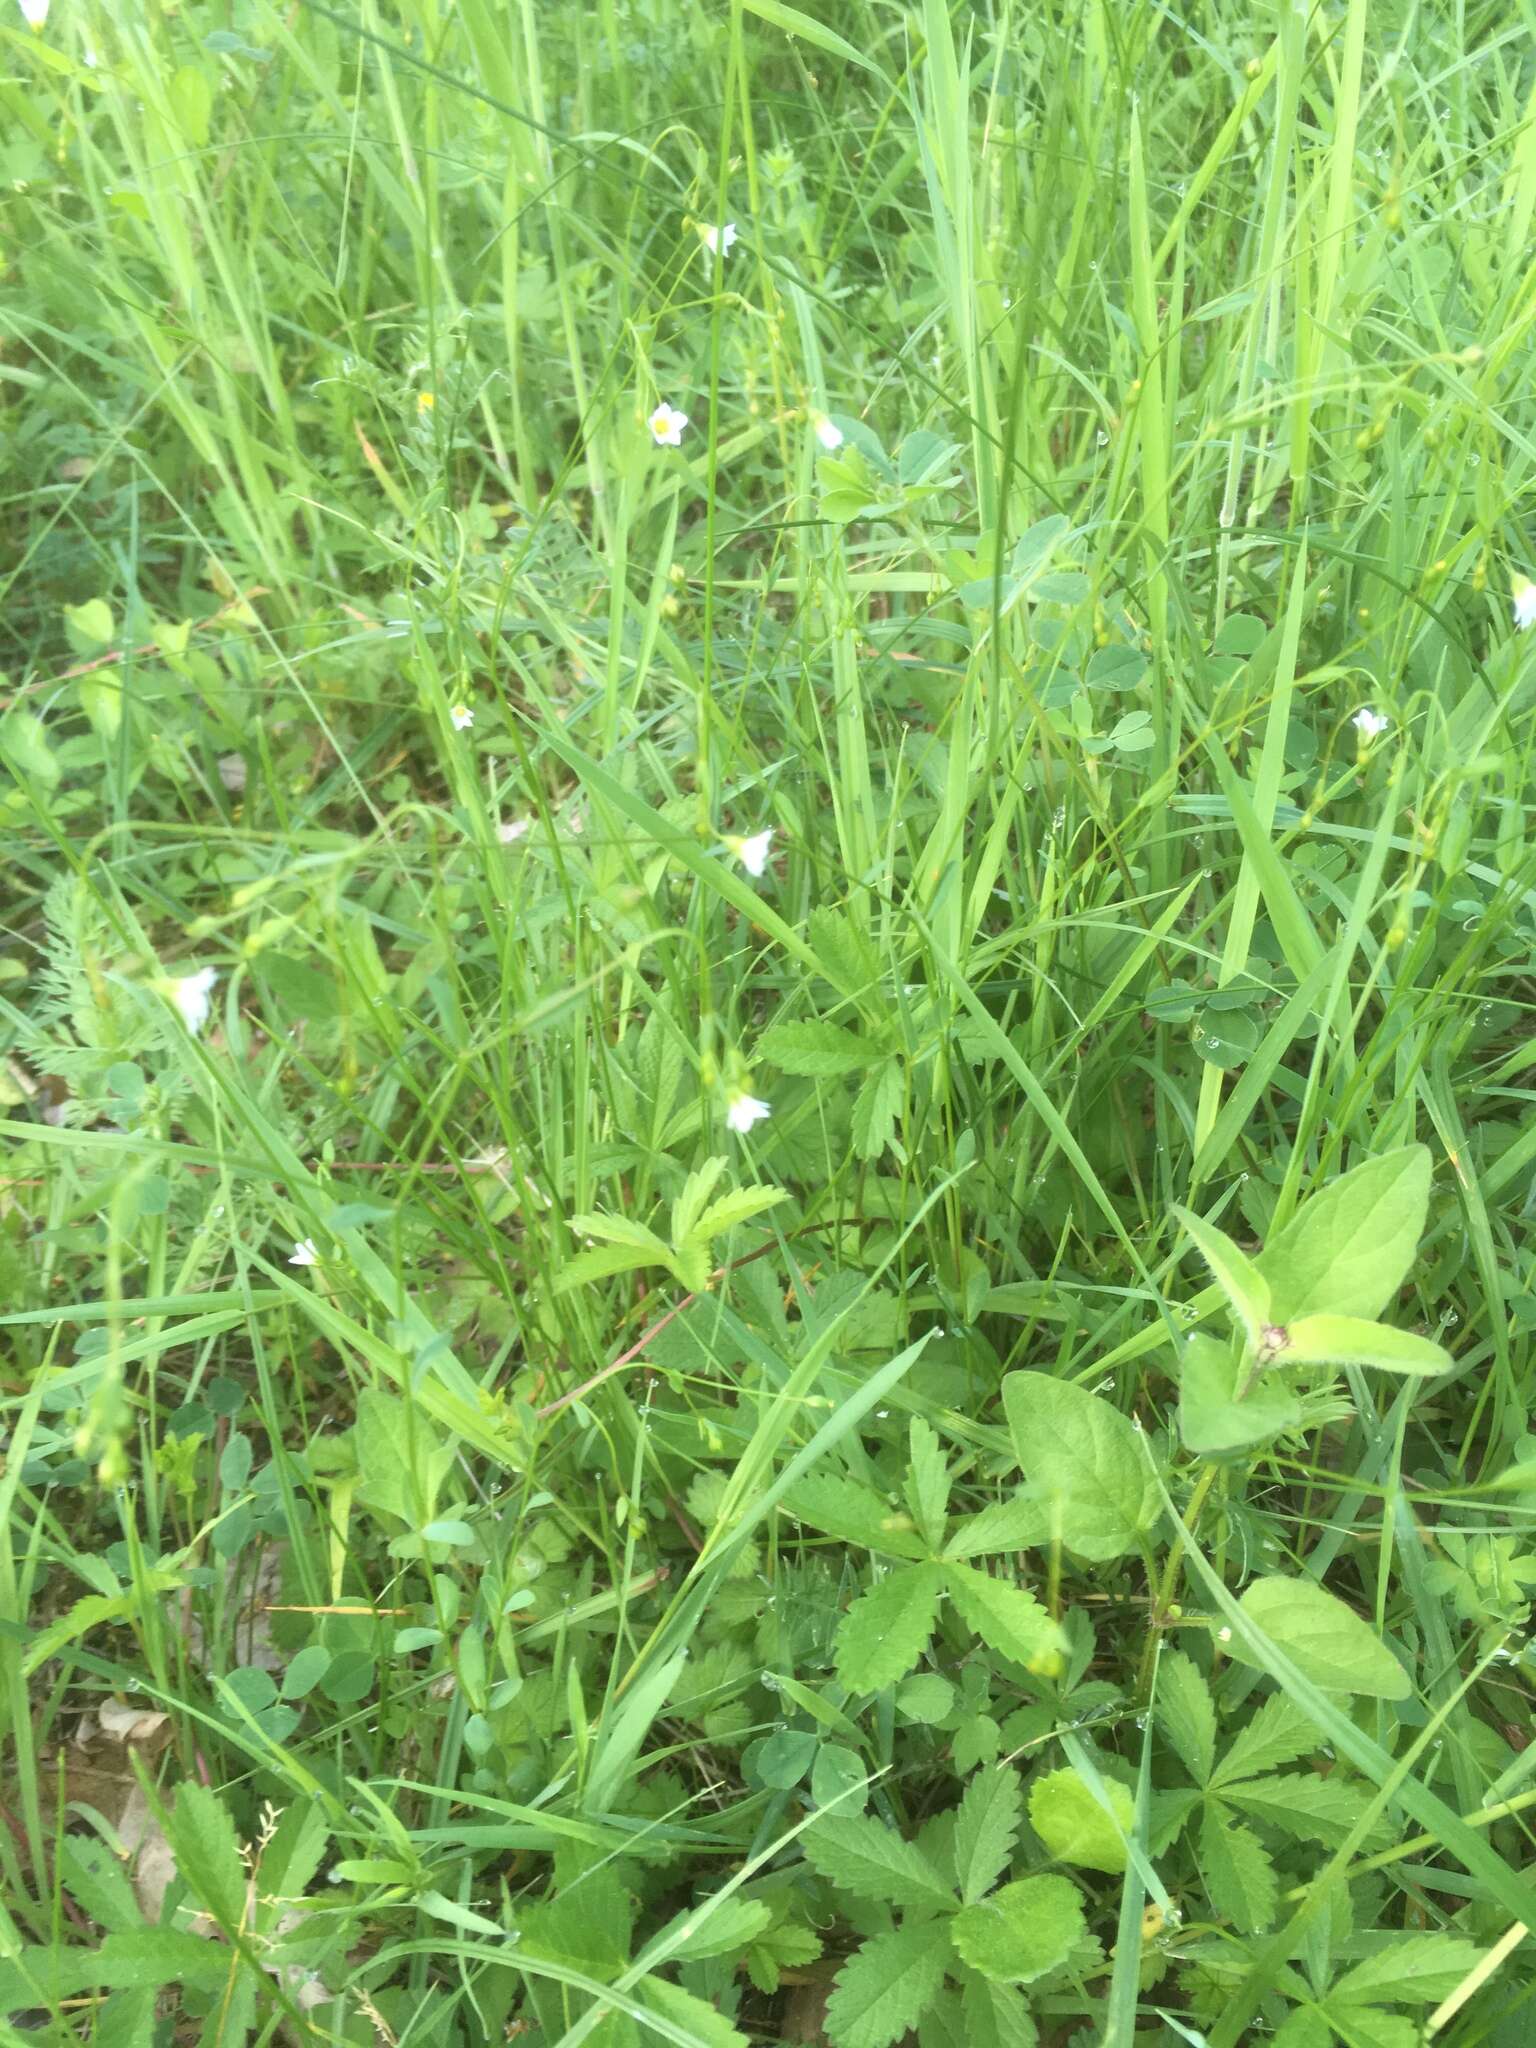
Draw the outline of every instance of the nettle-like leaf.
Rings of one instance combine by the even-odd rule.
[[[1089,1561],[1106,1561],[1136,1550],[1160,1512],[1158,1491],[1131,1423],[1103,1398],[1071,1383],[1038,1372],[1011,1372],[1003,1381],[1004,1402],[1015,1453],[1030,1489],[1054,1511],[1062,1543]]]
[[[1405,1279],[1426,1223],[1430,1181],[1430,1154],[1422,1144],[1413,1144],[1364,1162],[1304,1202],[1288,1225],[1268,1242],[1254,1264],[1271,1289],[1271,1320],[1284,1326],[1299,1317],[1319,1314],[1375,1319],[1397,1293]]]
[[[980,1555],[1040,1547],[1049,1541],[1050,1515],[1044,1504],[1019,1494],[1015,1499],[992,1503],[972,1515],[955,1519],[943,1544],[946,1559],[963,1560]]]
[[[885,1058],[886,1046],[860,1036],[842,1026],[822,1021],[802,1021],[773,1024],[764,1032],[758,1048],[760,1057],[793,1075],[811,1078],[834,1078],[863,1072]]]
[[[1134,1800],[1129,1790],[1115,1779],[1101,1780],[1109,1805],[1108,1811],[1094,1791],[1073,1768],[1064,1767],[1037,1778],[1031,1788],[1028,1807],[1030,1824],[1050,1854],[1058,1860],[1113,1875],[1126,1871],[1128,1860],[1127,1839],[1134,1825]]]
[[[791,1515],[840,1540],[885,1555],[917,1561],[928,1555],[925,1544],[904,1512],[892,1508],[872,1489],[850,1479],[815,1474],[792,1487],[785,1504]]]
[[[851,1119],[851,1134],[855,1155],[866,1161],[877,1159],[890,1144],[895,1135],[904,1095],[904,1081],[901,1063],[892,1057],[868,1072],[854,1100]]]
[[[929,1642],[936,1624],[939,1599],[945,1576],[943,1567],[930,1561],[893,1573],[855,1601],[839,1626],[834,1663],[838,1682],[853,1692],[877,1692],[911,1671]]]
[[[1215,1764],[1216,1717],[1208,1685],[1194,1663],[1184,1652],[1165,1652],[1157,1667],[1155,1710],[1157,1724],[1195,1781],[1202,1786],[1211,1778]]]
[[[924,1419],[915,1416],[909,1425],[909,1467],[903,1490],[919,1530],[931,1550],[938,1551],[943,1547],[950,1482],[948,1466],[936,1433]]]
[[[1215,1911],[1227,1918],[1243,1933],[1259,1932],[1272,1924],[1278,1900],[1278,1880],[1271,1860],[1256,1836],[1224,1811],[1214,1799],[1205,1806],[1197,1847],[1197,1861],[1208,1897]]]
[[[1238,1732],[1209,1780],[1213,1789],[1221,1789],[1231,1783],[1274,1771],[1315,1751],[1320,1746],[1317,1730],[1305,1714],[1284,1694],[1274,1694]]]
[[[914,2028],[940,1988],[953,1954],[947,1919],[908,1924],[865,1942],[839,1973],[825,2015],[826,2032],[836,2048],[889,2048]]]
[[[1034,1595],[968,1564],[951,1561],[945,1567],[950,1595],[959,1614],[988,1647],[1037,1673],[1054,1676],[1062,1667],[1065,1645],[1061,1630]]]
[[[595,1211],[572,1216],[569,1226],[574,1234],[601,1240],[599,1245],[566,1259],[555,1284],[559,1293],[623,1272],[662,1266],[688,1293],[700,1293],[709,1284],[712,1242],[725,1232],[790,1198],[785,1190],[757,1185],[733,1190],[711,1202],[710,1197],[728,1163],[723,1156],[710,1157],[690,1173],[672,1206],[670,1243],[636,1220]]]
[[[955,1816],[953,1846],[955,1870],[962,1900],[968,1905],[980,1900],[1008,1866],[1022,1817],[1022,1789],[1018,1773],[1008,1766],[978,1771],[970,1780]]]
[[[1331,2008],[1361,2004],[1435,2004],[1449,1996],[1481,1958],[1476,1944],[1456,1937],[1427,1933],[1387,1940],[1369,1957],[1354,1966],[1328,1988],[1327,2003]]]
[[[1038,2029],[1023,1996],[1011,1986],[976,1975],[965,1985],[961,1999],[957,2048],[1038,2048]]]
[[[1239,1601],[1240,1610],[1314,1683],[1327,1690],[1392,1700],[1406,1699],[1413,1689],[1407,1673],[1374,1631],[1343,1602],[1310,1579],[1276,1575],[1251,1582]],[[1235,1631],[1228,1653],[1237,1661],[1264,1670],[1263,1656],[1244,1641],[1242,1631]]]
[[[807,1828],[802,1838],[807,1858],[815,1869],[837,1887],[857,1897],[897,1907],[953,1908],[951,1887],[918,1848],[875,1819],[827,1817]]]
[[[1024,1878],[962,1909],[950,1926],[955,1948],[967,1965],[989,1980],[1012,1984],[1029,1983],[1063,1963],[1086,1931],[1082,1902],[1076,1887],[1065,1877],[1047,1874]]]

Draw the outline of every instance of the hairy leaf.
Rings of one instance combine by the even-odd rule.
[[[802,1838],[807,1858],[816,1870],[836,1886],[861,1898],[900,1907],[949,1908],[954,1902],[950,1888],[919,1849],[883,1823],[871,1818],[827,1818],[808,1827]]]
[[[839,1627],[836,1645],[836,1671],[839,1683],[854,1692],[877,1692],[906,1674],[919,1660],[933,1632],[944,1568],[932,1563],[910,1567],[888,1576],[853,1603]]]

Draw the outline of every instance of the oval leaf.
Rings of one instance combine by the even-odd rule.
[[[1005,1886],[986,1899],[965,1907],[953,1920],[951,1931],[955,1948],[965,1963],[991,1981],[1016,1984],[1031,1982],[1063,1962],[1083,1935],[1085,1926],[1081,1897],[1069,1878],[1040,1874]]]
[[[1408,1675],[1374,1630],[1342,1601],[1311,1580],[1277,1575],[1252,1582],[1239,1600],[1239,1611],[1316,1685],[1326,1690],[1393,1700],[1407,1699],[1412,1689]],[[1236,1660],[1261,1670],[1269,1668],[1261,1651],[1244,1643],[1241,1632],[1235,1632],[1227,1653]]]
[[[1131,1423],[1105,1400],[1069,1382],[1034,1372],[1016,1372],[1005,1377],[1003,1391],[1010,1432],[1020,1467],[1036,1496],[1056,1509],[1061,1542],[1086,1559],[1104,1562],[1138,1548],[1142,1534],[1153,1526],[1158,1510],[1157,1490]]]

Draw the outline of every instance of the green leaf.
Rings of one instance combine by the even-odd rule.
[[[790,1790],[811,1770],[820,1741],[814,1732],[803,1730],[780,1729],[765,1740],[757,1754],[757,1770],[765,1785],[774,1790]]]
[[[816,18],[778,0],[743,0],[747,10],[787,33],[847,62],[885,82],[883,73],[868,57],[834,30]]]
[[[93,656],[113,644],[117,631],[111,606],[103,599],[95,597],[78,606],[64,605],[63,612],[67,639],[73,652],[82,656]]]
[[[952,1953],[947,1921],[943,1919],[903,1927],[865,1942],[840,1972],[825,2014],[826,2032],[836,2048],[888,2048],[916,2026],[925,2008],[940,1988]]]
[[[1335,2006],[1330,1999],[1320,2010],[1337,2031],[1328,2038],[1344,2043],[1346,2048],[1422,2048],[1422,2036],[1418,2026],[1403,2016],[1390,2014],[1378,2008],[1358,2005]]]
[[[791,1074],[814,1078],[827,1078],[863,1072],[884,1057],[883,1050],[839,1025],[818,1021],[773,1024],[764,1033],[759,1045],[759,1056]]]
[[[1266,1701],[1238,1733],[1211,1778],[1212,1789],[1221,1789],[1238,1780],[1251,1778],[1276,1769],[1316,1751],[1321,1740],[1312,1722],[1285,1694],[1276,1694]]]
[[[199,1905],[214,1917],[226,1933],[236,1933],[244,1926],[248,1907],[247,1874],[233,1822],[214,1791],[194,1780],[185,1780],[177,1790],[165,1833],[178,1869]]]
[[[924,1541],[936,1552],[943,1547],[946,1516],[950,1486],[948,1464],[936,1433],[922,1417],[913,1417],[909,1427],[909,1467],[903,1490]]]
[[[670,1235],[672,1247],[679,1247],[695,1234],[697,1220],[729,1162],[724,1155],[715,1155],[705,1160],[688,1174],[671,1210]],[[637,1242],[652,1235],[641,1226],[629,1224],[626,1219],[601,1217],[572,1218],[571,1228],[576,1232],[602,1236],[616,1236],[620,1225],[634,1234],[620,1241]]]
[[[1062,1632],[1043,1606],[1027,1591],[964,1563],[950,1562],[945,1567],[951,1598],[964,1621],[989,1647],[1032,1671],[1052,1676],[1061,1669],[1064,1646]]]
[[[969,1905],[982,1897],[1008,1866],[1022,1815],[1022,1791],[1018,1773],[1009,1765],[977,1772],[972,1778],[956,1812],[953,1849],[956,1873],[963,1901]]]
[[[706,1899],[677,1915],[657,1939],[657,1947],[671,1960],[697,1960],[742,1951],[762,1935],[772,1920],[774,1908],[762,1901],[735,1894],[716,1903]]]
[[[1340,1600],[1310,1579],[1275,1575],[1251,1582],[1239,1601],[1239,1611],[1266,1636],[1314,1683],[1325,1690],[1395,1700],[1407,1699],[1413,1690],[1407,1673],[1370,1626]],[[1245,1642],[1237,1629],[1227,1651],[1234,1660],[1265,1670],[1263,1655]]]
[[[1050,1514],[1044,1504],[1021,1495],[1012,1500],[992,1503],[971,1516],[959,1518],[951,1525],[944,1548],[946,1558],[963,1560],[972,1556],[1039,1547],[1049,1542]]]
[[[657,1233],[630,1218],[598,1213],[581,1213],[569,1217],[568,1226],[573,1236],[594,1238],[603,1242],[625,1247],[646,1255],[646,1262],[664,1263],[670,1247]],[[712,1175],[703,1190],[706,1194],[713,1179]],[[700,1177],[690,1175],[690,1183]],[[725,1162],[709,1162],[718,1166]]]
[[[883,1823],[868,1817],[829,1817],[809,1825],[802,1837],[806,1855],[815,1869],[837,1887],[863,1899],[899,1907],[948,1908],[955,1904],[949,1887],[920,1850]]]
[[[934,1630],[944,1568],[929,1562],[889,1575],[852,1604],[837,1633],[835,1666],[838,1682],[853,1692],[875,1692],[883,1689],[910,1671],[921,1656]]]
[[[1113,1812],[1105,1811],[1094,1792],[1072,1768],[1065,1767],[1035,1779],[1029,1795],[1029,1822],[1050,1854],[1058,1860],[1109,1874],[1123,1873],[1128,1863],[1126,1839],[1134,1824],[1134,1800],[1129,1790],[1115,1779],[1102,1780]]]
[[[1190,1337],[1182,1351],[1179,1366],[1180,1393],[1179,1410],[1180,1433],[1186,1448],[1197,1455],[1219,1457],[1252,1447],[1300,1424],[1301,1402],[1283,1384],[1260,1381],[1240,1401],[1237,1397],[1251,1369],[1238,1353],[1234,1340],[1223,1342],[1199,1333]]]
[[[453,1462],[454,1448],[443,1443],[424,1413],[378,1387],[368,1387],[359,1396],[353,1434],[359,1471],[357,1495],[365,1504],[418,1528],[432,1518],[441,1487]]]
[[[555,1279],[555,1293],[565,1294],[580,1286],[624,1272],[634,1271],[657,1264],[670,1266],[671,1258],[664,1246],[659,1254],[623,1246],[605,1246],[582,1251],[564,1261]]]
[[[976,1976],[966,1984],[963,1994],[963,2031],[960,2036],[965,2048],[1036,2048],[1039,2038],[1035,2021],[1022,1995],[1011,1986]]]
[[[791,1198],[787,1190],[760,1186],[752,1186],[730,1192],[704,1210],[692,1227],[690,1235],[699,1242],[707,1244],[717,1235],[774,1207]]]
[[[1258,1932],[1272,1924],[1278,1899],[1278,1881],[1271,1861],[1255,1835],[1233,1819],[1213,1800],[1205,1806],[1196,1857],[1209,1902],[1216,1913],[1229,1919],[1236,1928],[1245,1933]]]
[[[676,2026],[684,2028],[702,2048],[749,2048],[747,2037],[731,2024],[718,2007],[676,1984],[652,1974],[636,1987],[636,1995],[647,2007]],[[655,2040],[649,2030],[634,2029],[641,2040]],[[601,2039],[600,2034],[588,2035],[588,2040]]]
[[[1426,1146],[1414,1144],[1364,1162],[1306,1201],[1283,1231],[1269,1241],[1255,1263],[1272,1289],[1272,1320],[1284,1326],[1301,1316],[1328,1315],[1376,1318],[1394,1297],[1407,1274],[1426,1221],[1430,1179],[1430,1157]]]
[[[1357,1364],[1413,1375],[1435,1375],[1448,1369],[1454,1363],[1450,1354],[1435,1341],[1372,1320],[1344,1315],[1321,1314],[1302,1317],[1286,1326],[1286,1342],[1274,1354],[1279,1365],[1294,1363]]]
[[[789,1921],[769,1928],[752,1946],[746,1958],[747,1972],[754,1986],[768,1997],[779,1990],[783,1969],[802,1967],[816,1960],[823,1950],[820,1938],[809,1929]]]
[[[1317,1841],[1331,1847],[1339,1846],[1364,1817],[1370,1802],[1362,1787],[1341,1778],[1302,1773],[1291,1773],[1223,1786],[1223,1797],[1250,1815],[1298,1839]]]
[[[1273,2048],[1332,2048],[1335,2036],[1318,2009],[1311,2007],[1295,2009],[1287,2018],[1274,2038]]]
[[[1329,2006],[1363,2003],[1438,2003],[1452,1993],[1480,1959],[1481,1950],[1471,1941],[1437,1934],[1417,1934],[1390,1941],[1344,1974],[1327,1992]]]
[[[823,975],[844,995],[857,998],[866,993],[880,976],[879,961],[865,934],[846,913],[821,904],[811,912],[807,925],[807,934]]]
[[[841,1541],[878,1553],[917,1561],[926,1556],[926,1547],[906,1514],[888,1505],[876,1492],[849,1479],[816,1474],[790,1489],[784,1504],[790,1514]]]
[[[952,1711],[956,1690],[949,1680],[934,1672],[918,1672],[902,1682],[896,1696],[897,1711],[904,1720],[922,1725],[931,1725],[942,1721]]]
[[[1270,1287],[1261,1272],[1237,1244],[1220,1229],[1177,1203],[1171,1210],[1196,1245],[1252,1345],[1258,1345],[1261,1329],[1272,1320],[1270,1313]]]
[[[851,1135],[856,1156],[867,1161],[877,1159],[890,1143],[895,1133],[903,1098],[903,1073],[899,1060],[888,1059],[867,1074],[854,1101],[851,1120]]]
[[[1105,1400],[1069,1382],[1031,1371],[1010,1373],[1002,1383],[1011,1438],[1022,1472],[1034,1492],[1057,1512],[1062,1543],[1090,1561],[1107,1561],[1137,1548],[1142,1534],[1153,1526],[1158,1510],[1157,1490],[1130,1422]]]
[[[1033,1981],[1064,1962],[1086,1930],[1082,1902],[1076,1886],[1066,1877],[1048,1874],[1030,1877],[1005,1886],[984,1900],[965,1906],[950,1925],[955,1949],[970,1967],[992,1981],[1017,1984]]]
[[[1189,1656],[1177,1651],[1163,1653],[1156,1670],[1155,1717],[1159,1728],[1196,1782],[1204,1786],[1214,1768],[1216,1733],[1215,1711],[1207,1683]]]

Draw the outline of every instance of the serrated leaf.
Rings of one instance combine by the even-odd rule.
[[[1330,1999],[1319,2009],[1336,2030],[1328,2039],[1346,2043],[1348,2048],[1422,2048],[1421,2029],[1404,2016],[1391,2014],[1378,2008],[1358,2005],[1335,2006]]]
[[[1240,1730],[1221,1759],[1211,1779],[1212,1789],[1221,1789],[1238,1780],[1252,1778],[1277,1769],[1315,1751],[1319,1745],[1318,1732],[1306,1715],[1281,1693],[1269,1698]]]
[[[787,1190],[761,1186],[753,1186],[732,1191],[706,1208],[693,1224],[690,1234],[696,1241],[705,1244],[726,1230],[765,1212],[790,1198]]]
[[[1123,1873],[1129,1864],[1126,1839],[1134,1824],[1134,1800],[1129,1790],[1116,1779],[1102,1780],[1113,1812],[1106,1810],[1087,1783],[1069,1766],[1034,1779],[1029,1796],[1029,1822],[1050,1854],[1058,1860],[1109,1874]]]
[[[1330,2028],[1318,2009],[1311,2007],[1295,2009],[1287,2018],[1274,2038],[1273,2048],[1331,2048],[1335,2038]]]
[[[922,2013],[940,1987],[952,1952],[947,1921],[942,1919],[903,1927],[865,1942],[840,1972],[825,2014],[826,2031],[835,2048],[888,2048],[916,2026]]]
[[[215,1793],[194,1780],[187,1780],[178,1788],[165,1831],[178,1869],[200,1907],[212,1915],[226,1933],[238,1933],[244,1925],[248,1908],[248,1880],[233,1821]]]
[[[1338,1777],[1301,1773],[1291,1773],[1224,1785],[1222,1796],[1248,1814],[1297,1839],[1316,1841],[1337,1848],[1362,1820],[1370,1802],[1363,1789]]]
[[[1272,1924],[1278,1899],[1278,1882],[1272,1862],[1255,1835],[1213,1801],[1205,1807],[1198,1841],[1197,1860],[1208,1899],[1216,1913],[1229,1919],[1240,1932],[1257,1933]]]
[[[1157,1725],[1196,1782],[1204,1786],[1214,1769],[1216,1734],[1215,1710],[1206,1681],[1191,1659],[1182,1652],[1165,1653],[1158,1662],[1154,1711]]]
[[[704,2048],[749,2048],[747,2037],[735,2027],[718,2007],[668,1980],[652,1974],[636,1987],[636,1996],[649,2008],[676,2026],[685,2028],[692,2039]],[[649,2032],[636,2029],[642,2040]]]
[[[1302,1317],[1285,1326],[1286,1342],[1276,1350],[1276,1362],[1283,1365],[1294,1363],[1354,1364],[1419,1376],[1431,1376],[1446,1371],[1454,1362],[1449,1352],[1433,1340],[1361,1317],[1327,1314]]]
[[[981,1898],[1007,1868],[1022,1816],[1022,1790],[1018,1773],[1009,1765],[977,1772],[968,1785],[956,1813],[953,1848],[956,1872],[962,1899],[968,1905]]]
[[[860,1898],[900,1907],[952,1908],[952,1891],[918,1848],[881,1822],[867,1817],[842,1818],[830,1817],[813,1823],[802,1835],[806,1856],[816,1870],[836,1886]]]
[[[891,1574],[854,1602],[837,1630],[835,1664],[838,1682],[853,1692],[878,1692],[906,1674],[918,1662],[934,1630],[944,1568],[928,1562]]]
[[[1037,1372],[1014,1372],[1002,1381],[1010,1433],[1021,1470],[1034,1493],[1056,1511],[1065,1545],[1089,1561],[1105,1561],[1134,1551],[1159,1514],[1156,1486],[1129,1421],[1101,1397],[1071,1383]]]
[[[1431,1933],[1393,1939],[1347,1972],[1329,1988],[1328,2005],[1350,2005],[1360,2003],[1438,2003],[1452,1993],[1481,1958],[1478,1945],[1463,1939]]]
[[[950,1925],[955,1948],[967,1965],[991,1981],[1015,1984],[1031,1982],[1063,1963],[1085,1931],[1084,1909],[1076,1886],[1064,1876],[1046,1874],[1030,1877],[1005,1886],[987,1898],[964,1907]]]
[[[814,1932],[795,1923],[788,1922],[768,1928],[749,1951],[746,1960],[747,1973],[755,1987],[767,1996],[779,1990],[782,1971],[787,1968],[800,1968],[816,1960],[822,1952],[822,1942]]]
[[[894,1136],[903,1097],[903,1076],[900,1061],[888,1059],[867,1074],[855,1098],[851,1116],[851,1136],[856,1156],[867,1161],[877,1159],[885,1150]]]
[[[675,1918],[657,1939],[669,1960],[697,1960],[741,1951],[759,1939],[772,1921],[773,1909],[765,1902],[734,1894],[712,1906],[706,1898]]]
[[[1300,1424],[1300,1401],[1282,1384],[1260,1382],[1240,1400],[1237,1396],[1248,1380],[1250,1367],[1238,1354],[1235,1341],[1221,1342],[1197,1332],[1185,1344],[1179,1363],[1180,1394],[1179,1411],[1180,1434],[1187,1449],[1198,1455],[1219,1457],[1252,1447]]]
[[[926,1556],[926,1547],[905,1513],[887,1504],[875,1491],[852,1480],[818,1474],[800,1482],[786,1496],[785,1507],[792,1516],[842,1541],[877,1553],[918,1561]]]
[[[950,1485],[948,1464],[936,1433],[923,1417],[914,1417],[909,1426],[909,1467],[903,1490],[924,1541],[934,1550],[942,1549]]]
[[[1038,1547],[1049,1540],[1050,1518],[1044,1504],[1021,1495],[1013,1500],[992,1503],[970,1516],[957,1519],[950,1527],[943,1552],[947,1558],[961,1560],[980,1555]]]
[[[1305,1315],[1338,1315],[1375,1319],[1394,1297],[1407,1274],[1426,1221],[1430,1179],[1430,1157],[1426,1147],[1416,1143],[1360,1164],[1303,1203],[1289,1224],[1267,1243],[1255,1263],[1271,1288],[1273,1321],[1284,1326]]]
[[[945,1567],[951,1597],[958,1612],[975,1634],[992,1649],[1034,1671],[1052,1675],[1061,1668],[1064,1645],[1062,1631],[1032,1594],[967,1564],[952,1561]]]
[[[556,1277],[554,1292],[563,1294],[583,1285],[614,1276],[619,1273],[639,1270],[657,1264],[671,1266],[671,1257],[664,1246],[658,1255],[623,1246],[614,1245],[594,1248],[575,1254],[564,1261]]]
[[[725,1156],[715,1154],[690,1172],[672,1205],[670,1234],[673,1247],[680,1247],[694,1234],[696,1222],[728,1163]],[[578,1231],[585,1227],[591,1235],[604,1235],[604,1230],[591,1231],[591,1219],[573,1219],[572,1228]],[[611,1236],[619,1219],[598,1218],[598,1222],[606,1226]],[[641,1226],[627,1226],[639,1233]],[[638,1241],[638,1237],[622,1241]]]
[[[813,910],[808,920],[807,935],[818,962],[827,979],[845,995],[858,998],[874,983],[879,973],[878,960],[864,933],[847,914],[823,904]]]
[[[1314,1684],[1331,1691],[1394,1700],[1409,1698],[1413,1687],[1407,1673],[1370,1626],[1341,1601],[1311,1579],[1276,1575],[1253,1581],[1240,1598],[1239,1608]],[[1237,1629],[1227,1651],[1233,1659],[1258,1669],[1266,1669],[1262,1655],[1246,1643]]]
[[[1252,1345],[1258,1345],[1262,1328],[1270,1322],[1270,1286],[1255,1264],[1225,1232],[1183,1206],[1175,1203],[1171,1210],[1196,1245]]]
[[[962,2004],[964,2048],[1037,2048],[1039,2037],[1035,2021],[1022,1995],[1011,1986],[975,1976],[965,1985]]]
[[[813,1078],[828,1078],[862,1072],[884,1057],[884,1050],[840,1026],[827,1022],[807,1021],[773,1024],[764,1033],[759,1046],[759,1057],[779,1066],[785,1073]]]

